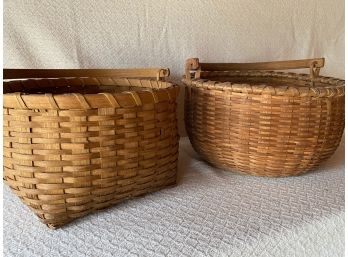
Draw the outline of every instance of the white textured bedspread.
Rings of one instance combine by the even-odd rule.
[[[241,175],[216,169],[208,165],[194,153],[187,138],[182,138],[180,143],[179,182],[177,187],[166,189],[141,198],[124,202],[104,211],[87,216],[57,230],[48,230],[5,186],[4,193],[4,256],[67,256],[71,257],[84,256],[100,257],[105,256],[263,256],[344,256],[344,151],[342,145],[333,157],[318,170],[298,177],[282,178],[264,178]]]

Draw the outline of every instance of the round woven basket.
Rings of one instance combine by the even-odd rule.
[[[344,128],[344,80],[319,76],[319,70],[324,64],[324,59],[303,60],[261,63],[232,64],[220,63],[200,63],[198,59],[189,59],[186,64],[186,73],[183,81],[186,85],[185,104],[185,120],[187,132],[194,149],[207,161],[217,167],[259,176],[281,177],[299,174],[314,169],[322,162],[327,159],[334,153],[340,142]],[[278,72],[272,70],[296,69],[294,68],[310,68],[310,74],[301,74]]]
[[[4,171],[3,178],[17,196],[49,227],[54,228],[94,211],[102,209],[126,199],[161,189],[176,183],[178,148],[178,139],[176,115],[176,99],[179,87],[163,80],[169,74],[169,70],[157,69],[137,69],[135,70],[4,70],[4,116]]]

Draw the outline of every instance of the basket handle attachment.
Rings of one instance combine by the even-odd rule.
[[[234,70],[238,71],[255,70],[282,70],[295,69],[310,68],[310,74],[311,80],[319,76],[320,68],[324,67],[325,59],[323,58],[296,60],[281,61],[267,62],[245,63],[200,63],[198,58],[191,58],[186,61],[185,68],[185,78],[189,80],[193,78],[199,79],[202,71],[230,71]]]
[[[82,77],[108,77],[131,78],[153,78],[159,81],[164,79],[170,75],[170,69],[159,69],[151,68],[149,69],[3,69],[3,79],[14,79],[47,78],[59,78]]]

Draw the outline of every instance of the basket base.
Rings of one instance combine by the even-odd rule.
[[[172,188],[176,186],[177,186],[177,181],[175,177],[175,180],[170,180],[168,184],[155,188],[152,189],[133,196],[131,195],[118,200],[108,205],[98,209],[93,209],[82,215],[85,216],[110,208],[114,206],[117,206],[118,203],[125,202],[129,200],[133,200],[139,198],[148,194],[154,193],[163,189],[168,188]],[[67,226],[73,222],[77,221],[77,223],[79,219],[76,219],[79,217],[73,218],[65,219],[60,222],[53,222],[46,219],[44,219],[38,215],[36,215],[40,220],[43,223],[50,229],[55,230]]]
[[[261,177],[281,177],[298,176],[303,174],[314,170],[318,168],[320,164],[324,162],[330,158],[334,153],[336,151],[337,147],[333,150],[322,156],[315,161],[306,166],[301,168],[297,167],[288,167],[283,169],[281,163],[278,165],[279,169],[270,166],[264,165],[253,166],[251,165],[246,165],[244,159],[242,163],[238,163],[238,160],[231,158],[227,158],[231,156],[223,156],[225,157],[209,155],[209,151],[205,152],[201,151],[203,147],[198,147],[190,140],[193,148],[202,159],[210,165],[220,169],[245,175],[249,175]],[[251,155],[248,162],[251,163],[254,161]]]

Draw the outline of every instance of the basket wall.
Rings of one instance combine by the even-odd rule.
[[[333,154],[340,142],[344,128],[344,96],[343,81],[326,79],[335,84],[340,84],[336,88],[308,90],[308,88],[284,87],[240,85],[227,82],[223,83],[204,80],[186,81],[185,108],[185,120],[187,132],[194,149],[208,162],[218,167],[259,176],[283,176],[296,175],[313,169]],[[285,78],[290,76],[285,74]]]

